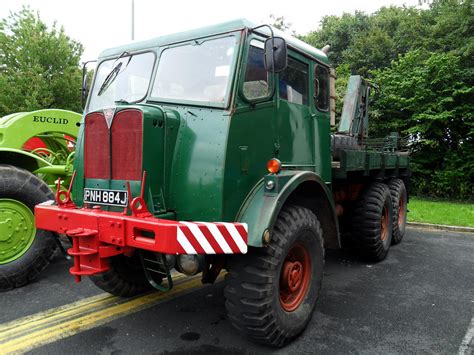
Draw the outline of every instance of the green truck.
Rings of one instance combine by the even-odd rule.
[[[59,177],[67,183],[73,171],[72,166],[75,142],[81,115],[75,112],[57,109],[45,109],[36,111],[15,113],[0,118],[0,292],[24,285],[35,279],[46,267],[53,256],[58,244],[52,233],[42,230],[36,230],[34,220],[34,205],[49,200],[54,197],[51,189]]]
[[[257,26],[243,19],[230,22],[105,50],[100,57],[80,127],[74,164],[75,174],[69,190],[60,192],[55,200],[35,206],[37,228],[67,234],[74,242],[68,252],[75,259],[70,271],[79,282],[86,275],[100,288],[115,295],[132,296],[149,289],[169,290],[173,284],[171,269],[193,276],[201,271],[203,283],[213,283],[221,271],[226,270],[225,303],[230,321],[237,330],[258,342],[274,346],[283,346],[300,334],[310,320],[320,292],[325,248],[340,248],[344,242],[372,261],[385,259],[391,245],[400,241],[404,233],[407,205],[408,154],[400,149],[400,140],[395,134],[377,141],[367,137],[369,84],[359,76],[351,77],[337,134],[330,134],[334,120],[334,79],[326,54],[267,25]]]

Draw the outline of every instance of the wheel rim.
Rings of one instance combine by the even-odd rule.
[[[0,265],[11,262],[21,257],[30,247],[36,234],[36,230],[34,220],[34,216],[31,210],[25,205],[19,201],[8,199],[0,199]]]
[[[280,285],[279,292],[280,302],[283,309],[288,312],[292,312],[298,308],[307,294],[311,278],[311,260],[310,255],[305,246],[300,243],[295,243],[290,249],[283,263],[280,276]]]
[[[399,200],[398,217],[398,225],[399,229],[402,228],[405,222],[405,217],[406,213],[405,206],[405,201],[402,195]]]
[[[387,208],[385,205],[382,212],[381,221],[381,233],[380,237],[382,241],[386,241],[388,237],[389,227],[388,209]]]

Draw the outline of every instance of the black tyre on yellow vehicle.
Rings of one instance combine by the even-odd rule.
[[[26,170],[7,165],[0,165],[0,292],[22,286],[33,280],[47,267],[57,248],[57,244],[51,232],[36,229],[34,219],[34,206],[38,204],[54,198],[50,188],[40,179]]]

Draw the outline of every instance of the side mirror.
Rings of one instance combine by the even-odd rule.
[[[264,63],[266,71],[271,72],[280,72],[284,70],[287,66],[287,62],[288,58],[287,53],[287,47],[286,42],[283,38],[279,37],[269,37],[265,42],[265,54],[264,52],[265,59]]]

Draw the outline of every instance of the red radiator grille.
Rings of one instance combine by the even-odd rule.
[[[142,113],[137,110],[124,110],[115,115],[111,129],[112,133],[112,179],[117,180],[140,180],[142,173],[142,126]]]
[[[110,133],[103,113],[92,113],[86,116],[85,123],[84,170],[85,178],[125,180],[140,180],[142,171],[142,149],[143,121],[141,111],[135,110],[125,110],[117,113],[113,119]]]
[[[85,117],[85,135],[84,158],[84,175],[86,178],[109,179],[110,173],[110,157],[109,134],[104,115],[101,113],[91,113]]]

